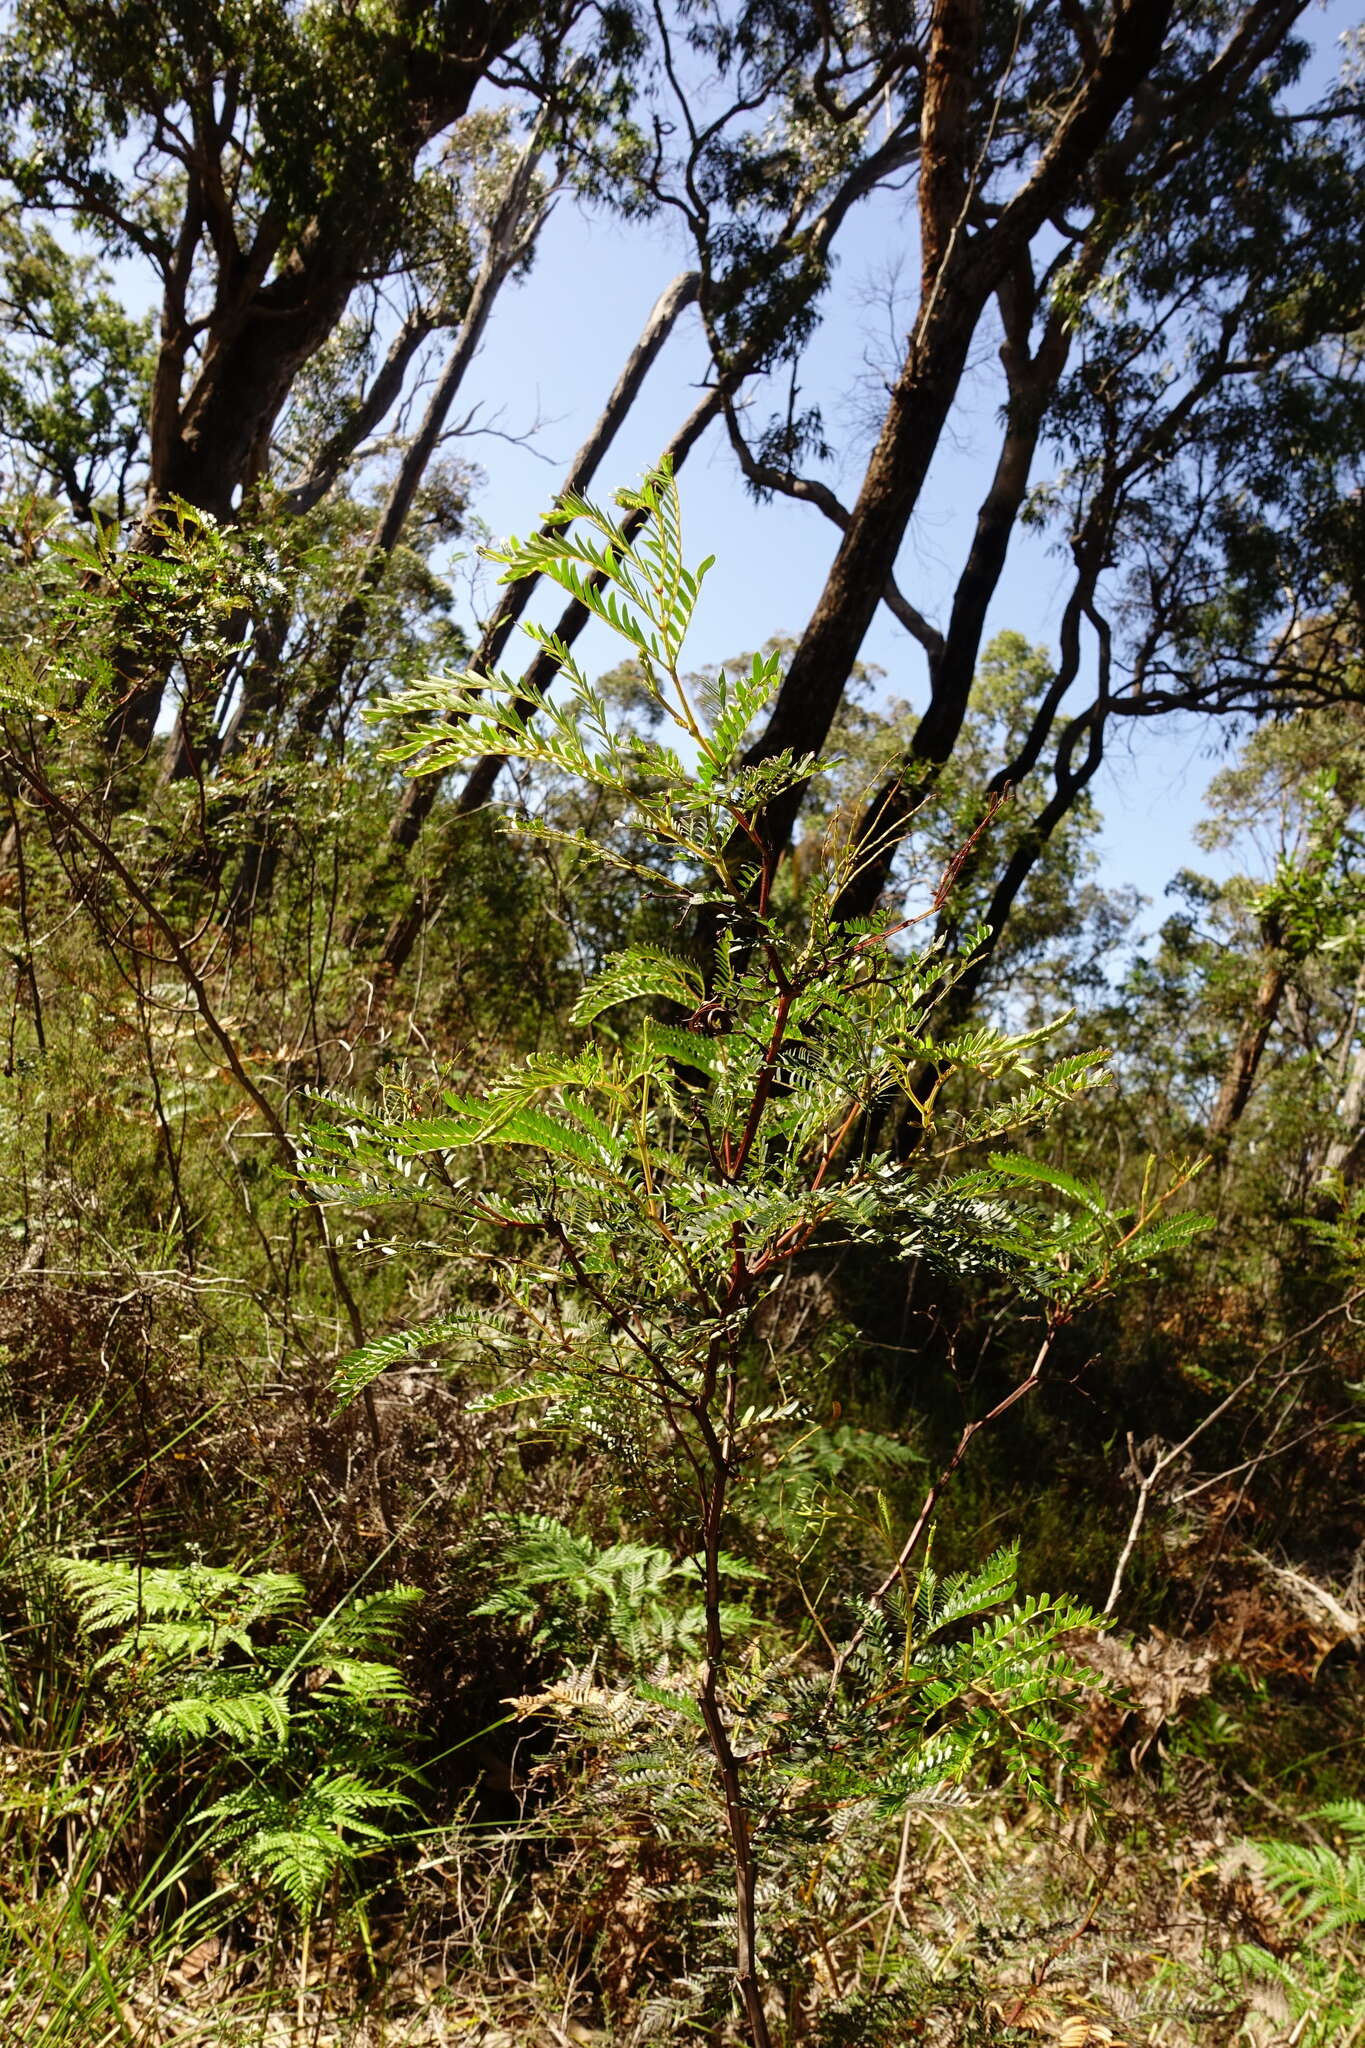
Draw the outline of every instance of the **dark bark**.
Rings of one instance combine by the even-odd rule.
[[[1171,11],[1170,0],[1133,0],[1117,9],[1109,36],[1033,172],[990,227],[967,234],[960,168],[966,103],[961,87],[972,22],[958,0],[939,0],[931,32],[930,72],[939,82],[926,96],[921,155],[935,167],[921,182],[921,238],[925,260],[922,304],[874,453],[820,599],[794,654],[769,722],[748,758],[757,762],[789,750],[799,758],[822,748],[877,604],[889,578],[960,385],[972,342],[989,299],[1008,287],[1036,231],[1071,195],[1160,53]],[[1030,432],[1026,407],[1014,444],[1008,438],[978,532],[979,559],[961,595],[967,612],[985,611],[979,594],[990,585],[991,548],[1007,543],[1012,518],[1001,517],[1016,491]],[[965,713],[966,693],[956,680],[932,699],[924,742],[946,759]],[[795,786],[768,807],[762,825],[769,846],[785,846],[803,795]],[[965,630],[958,635],[965,665],[974,666],[975,648]]]
[[[1070,329],[1063,314],[1053,311],[1034,355],[1027,348],[1037,293],[1028,263],[1022,258],[998,294],[1007,334],[1001,352],[1010,394],[995,476],[980,509],[971,546],[955,591],[949,627],[929,653],[930,699],[905,756],[868,804],[853,837],[859,859],[838,897],[837,914],[844,919],[869,915],[887,884],[898,845],[914,813],[931,791],[939,769],[951,758],[968,711],[988,610],[999,584],[1024,500],[1043,422],[1070,355]],[[1150,421],[1121,459],[1110,450],[1071,550],[1078,576],[1061,623],[1059,668],[1019,755],[990,780],[986,794],[991,797],[1020,782],[1039,760],[1062,700],[1080,671],[1080,620],[1092,611],[1098,579],[1112,552],[1113,538],[1126,499],[1167,457],[1197,405],[1228,373],[1238,313],[1225,314],[1221,345],[1204,371],[1167,410]],[[1079,273],[1083,283],[1099,276],[1120,220],[1117,212],[1088,248]]]
[[[236,703],[226,718],[218,747],[218,760],[231,759],[282,707],[281,662],[288,631],[288,614],[281,605],[268,613],[258,624],[251,656]]]
[[[865,807],[854,833],[855,861],[838,894],[834,913],[841,921],[869,915],[885,889],[898,848],[913,815],[930,793],[939,770],[950,758],[967,714],[988,604],[996,588],[1023,497],[1041,416],[1030,402],[1022,429],[1008,423],[995,477],[979,514],[973,546],[955,597],[949,632],[931,669],[931,699],[905,757]],[[1113,499],[1101,496],[1073,550],[1077,564],[1077,579],[1062,618],[1058,670],[1036,713],[1024,748],[994,777],[983,794],[987,802],[1017,784],[1037,765],[1064,697],[1080,673],[1081,622],[1093,594],[1113,514]]]
[[[1053,792],[1019,840],[999,874],[985,913],[986,937],[963,972],[947,988],[934,1016],[940,1042],[969,1019],[1004,929],[1018,899],[1053,836],[1099,770],[1103,757],[1107,703],[1102,696],[1067,725],[1057,752]],[[920,1070],[910,1091],[899,1101],[894,1112],[894,1149],[904,1156],[918,1145],[924,1129],[910,1104],[933,1101],[942,1078],[941,1068],[931,1061]],[[940,936],[951,941],[957,923],[951,907],[940,925]],[[1086,742],[1084,755],[1075,759],[1082,740]]]
[[[801,476],[756,458],[745,440],[733,405],[726,405],[726,420],[731,443],[747,479],[761,494],[775,493],[815,505],[842,532],[847,532],[851,515],[831,488],[818,479]],[[881,601],[896,619],[926,651],[932,662],[940,656],[943,644],[942,636],[906,597],[892,576],[881,593]]]
[[[453,403],[480,346],[499,290],[534,242],[544,216],[544,207],[530,207],[534,175],[544,151],[550,113],[547,105],[522,152],[490,232],[484,258],[449,357],[432,392],[419,427],[403,453],[354,593],[342,610],[322,667],[322,677],[299,712],[299,735],[315,739],[344,689],[347,671],[365,627],[375,591],[400,540],[427,469],[438,445]]]
[[[340,701],[378,589],[402,534],[455,398],[480,345],[499,289],[535,238],[544,210],[530,205],[534,175],[543,152],[550,113],[547,104],[521,154],[488,237],[485,254],[449,358],[431,394],[421,424],[403,454],[353,592],[342,607],[319,665],[318,680],[298,711],[287,752],[302,760]],[[242,852],[239,870],[229,893],[227,914],[231,922],[253,913],[270,896],[281,840],[277,801],[269,789],[258,810],[255,833]],[[239,708],[243,721],[252,706],[245,691]]]
[[[1059,748],[1053,791],[1006,863],[996,883],[983,918],[990,935],[953,993],[963,1016],[973,1001],[1017,899],[1057,830],[1071,813],[1079,796],[1093,780],[1102,762],[1105,731],[1105,707],[1101,701],[1070,723]],[[1078,761],[1074,755],[1083,738],[1086,742],[1085,752]]]

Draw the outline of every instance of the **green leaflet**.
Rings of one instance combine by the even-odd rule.
[[[599,1657],[604,1647],[617,1652],[628,1665],[641,1669],[664,1658],[694,1658],[704,1639],[705,1610],[698,1596],[700,1573],[694,1558],[677,1562],[660,1546],[627,1540],[601,1547],[551,1516],[526,1514],[493,1531],[500,1538],[497,1585],[474,1612],[516,1623],[543,1647]],[[724,1552],[718,1561],[723,1580],[762,1580],[762,1570]],[[726,1629],[741,1629],[753,1620],[742,1601],[724,1601]]]
[[[1004,1179],[1039,1187],[1046,1187],[1065,1195],[1098,1219],[1108,1215],[1108,1205],[1099,1190],[1050,1163],[1015,1155],[990,1155],[990,1171]]]
[[[262,1795],[254,1788],[223,1797],[196,1816],[201,1824],[211,1829],[247,1871],[281,1892],[301,1918],[309,1918],[318,1908],[335,1877],[352,1868],[366,1851],[388,1842],[392,1830],[370,1816],[399,1813],[411,1806],[410,1798],[394,1789],[368,1783],[353,1771],[335,1770],[319,1774],[295,1794]]]
[[[704,989],[700,974],[691,964],[657,947],[636,947],[616,956],[586,987],[576,1001],[571,1015],[576,1024],[590,1024],[612,1007],[645,997],[667,999],[693,1010],[703,1001]]]
[[[424,1326],[384,1336],[344,1354],[333,1371],[332,1385],[338,1411],[345,1407],[390,1366],[410,1360],[429,1347],[464,1337],[492,1346],[509,1347],[518,1341],[503,1322],[464,1311],[437,1318]]]
[[[93,1631],[137,1626],[143,1643],[202,1643],[209,1648],[229,1635],[236,1640],[256,1621],[294,1614],[306,1601],[306,1587],[296,1575],[273,1573],[246,1574],[197,1564],[182,1568],[139,1566],[113,1560],[57,1559],[53,1568],[79,1610],[83,1626]]]
[[[717,679],[712,702],[714,721],[711,735],[698,766],[697,775],[701,788],[711,789],[731,768],[736,751],[759,713],[767,706],[781,681],[780,661],[778,655],[755,655],[749,675],[731,681],[722,670]]]
[[[201,1741],[216,1733],[237,1744],[257,1745],[269,1738],[283,1745],[290,1729],[287,1703],[274,1689],[220,1694],[186,1694],[167,1703],[150,1717],[146,1728],[151,1738],[171,1743]]]
[[[709,1037],[687,1029],[664,1025],[650,1018],[645,1029],[644,1043],[650,1050],[662,1053],[670,1060],[703,1073],[714,1081],[722,1080],[734,1056],[724,1036]]]
[[[545,1111],[520,1103],[502,1109],[494,1099],[481,1121],[464,1117],[419,1119],[396,1126],[392,1135],[392,1149],[399,1157],[417,1157],[424,1154],[477,1146],[528,1146],[546,1155],[597,1168],[614,1163],[611,1153],[589,1133],[561,1122]]]

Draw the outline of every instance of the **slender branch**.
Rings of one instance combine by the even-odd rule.
[[[283,493],[283,508],[293,516],[300,516],[312,509],[326,496],[345,465],[380,424],[399,397],[408,370],[417,351],[438,326],[435,316],[423,311],[409,315],[395,335],[385,359],[366,392],[342,424],[317,451],[309,468]]]
[[[757,459],[744,436],[733,404],[726,403],[725,417],[730,440],[747,480],[757,488],[814,504],[841,531],[847,531],[851,515],[832,489],[818,479],[808,478]],[[943,654],[943,635],[903,594],[892,574],[887,579],[881,598],[889,611],[934,660]]]
[[[1108,1617],[1116,1611],[1126,1573],[1140,1534],[1154,1489],[1165,1472],[1178,1462],[1201,1436],[1233,1408],[1256,1382],[1269,1360],[1283,1350],[1309,1336],[1327,1322],[1345,1314],[1365,1296],[1365,1287],[1357,1287],[1298,1331],[1261,1354],[1228,1394],[1178,1442],[1156,1458],[1145,1474],[1138,1466],[1132,1433],[1127,1437],[1131,1468],[1139,1482],[1137,1500],[1116,1564],[1103,1612]]]
[[[40,807],[58,820],[65,831],[89,847],[110,870],[162,938],[192,998],[199,1017],[218,1046],[236,1084],[251,1103],[271,1137],[288,1175],[302,1190],[303,1204],[325,1260],[335,1295],[345,1315],[353,1347],[365,1342],[364,1323],[330,1232],[324,1210],[301,1175],[299,1154],[285,1124],[246,1068],[237,1043],[220,1018],[205,983],[185,943],[157,901],[111,843],[90,825],[79,809],[67,803],[33,767],[16,753],[10,757]],[[388,1535],[396,1524],[383,1466],[384,1438],[371,1388],[366,1390],[364,1406],[375,1456],[380,1504]]]
[[[927,1490],[918,1515],[893,1564],[871,1596],[870,1605],[880,1608],[896,1585],[902,1582],[908,1565],[925,1532],[941,1494],[961,1464],[974,1438],[1036,1389],[1063,1319],[1057,1316],[1049,1323],[1029,1373],[984,1415],[965,1425],[953,1454]],[[847,1664],[866,1637],[871,1622],[865,1618],[837,1656],[831,1672],[830,1692],[833,1697]]]

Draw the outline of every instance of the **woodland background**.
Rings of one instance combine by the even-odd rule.
[[[1361,38],[1348,22],[1287,0],[555,5],[29,0],[0,38],[0,1040],[0,2035],[17,2043],[800,2040],[1333,2043],[1365,2038],[1363,1307],[1365,1300],[1365,562]],[[736,1959],[698,1733],[624,1772],[641,1720],[702,1686],[709,1614],[687,1519],[637,1477],[661,1452],[642,1423],[565,1423],[462,1318],[483,1301],[460,1169],[438,1143],[403,1188],[318,1172],[318,1131],[402,1129],[613,1037],[582,1013],[582,990],[630,948],[669,951],[700,977],[692,1026],[724,1039],[715,903],[642,838],[631,788],[517,750],[452,679],[470,673],[541,729],[574,661],[632,747],[659,741],[650,650],[612,642],[601,564],[567,583],[528,547],[509,582],[478,552],[528,453],[558,439],[499,332],[561,236],[565,329],[591,330],[595,242],[622,225],[678,267],[622,360],[592,359],[601,410],[563,474],[543,464],[516,531],[576,492],[605,504],[662,458],[679,482],[687,563],[718,550],[734,675],[771,676],[729,754],[766,929],[876,932],[925,992],[919,1069],[864,1101],[860,1142],[894,1174],[988,1171],[986,1131],[1047,1025],[1050,1062],[1106,1051],[1103,1086],[1050,1085],[1009,1147],[1033,1176],[1058,1272],[1080,1227],[1117,1244],[1160,1206],[1170,1232],[1119,1289],[1075,1287],[1034,1376],[1044,1311],[964,1212],[935,1250],[815,1232],[746,1337],[750,1483],[725,1518],[729,1712],[765,1757],[795,1712],[782,1689],[833,1664],[945,1471],[911,1593],[942,1619],[932,1569],[991,1612],[989,1560],[1016,1542],[1018,1592],[1083,1602],[1063,1635],[1090,1679],[1031,1666],[1053,1762],[1029,1761],[1032,1722],[892,1803],[835,1788],[816,1852],[760,1871],[761,1995]],[[1185,734],[1212,774],[1194,855],[1153,904],[1100,854],[1097,778],[1138,732]],[[678,671],[713,719],[676,769],[685,782],[726,719],[717,662]],[[513,1203],[518,1176],[493,1146],[479,1153],[480,1200]],[[743,481],[746,512],[706,531],[716,474]],[[622,546],[651,533],[648,494],[617,509]],[[593,1308],[566,1239],[563,1286]]]

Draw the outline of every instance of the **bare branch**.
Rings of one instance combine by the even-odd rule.
[[[385,359],[366,392],[343,423],[316,454],[310,468],[285,490],[283,507],[292,516],[301,516],[315,507],[329,492],[342,470],[387,415],[401,393],[408,370],[417,351],[435,329],[438,322],[428,313],[418,311],[407,318],[396,333]]]
[[[733,404],[725,404],[725,418],[731,444],[750,483],[766,492],[774,492],[814,505],[842,531],[847,531],[850,515],[835,493],[820,480],[807,478],[758,460],[743,435]],[[893,615],[934,660],[942,654],[943,636],[901,592],[893,575],[887,579],[882,600]]]

